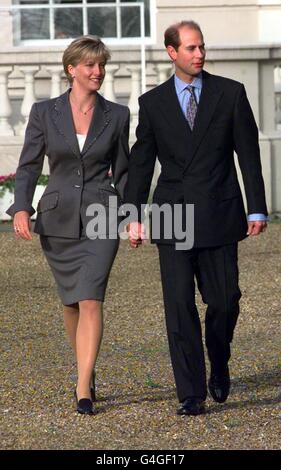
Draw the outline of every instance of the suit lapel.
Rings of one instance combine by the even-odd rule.
[[[106,128],[110,121],[110,106],[108,102],[102,96],[97,93],[97,97],[96,104],[92,119],[89,128],[84,146],[81,155],[84,156],[92,145],[96,141]]]
[[[95,109],[89,128],[84,146],[82,152],[80,152],[79,145],[77,140],[76,133],[72,116],[71,107],[69,101],[69,95],[70,89],[67,92],[60,96],[55,101],[55,105],[52,114],[52,119],[58,131],[64,138],[74,155],[78,158],[83,157],[92,145],[102,133],[110,121],[110,107],[108,103],[101,95],[97,94],[97,99]]]
[[[53,111],[52,116],[53,121],[58,131],[64,138],[66,142],[75,156],[79,158],[81,157],[80,152],[73,121],[71,109],[69,101],[69,89],[67,92],[60,96],[56,99],[55,104]]]
[[[203,71],[202,75],[203,81],[202,91],[201,94],[192,134],[192,147],[191,158],[186,162],[186,166],[189,165],[209,126],[213,117],[216,107],[224,91],[218,89],[216,86],[215,79],[207,72]]]
[[[166,118],[169,123],[175,130],[180,131],[181,135],[186,139],[186,145],[190,145],[189,135],[187,129],[188,124],[186,119],[183,113],[180,105],[178,99],[175,88],[174,79],[174,74],[170,79],[161,86],[161,93],[159,93],[159,105],[162,109],[162,113]]]

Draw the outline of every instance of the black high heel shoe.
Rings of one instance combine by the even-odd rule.
[[[92,402],[96,402],[97,401],[96,394],[95,377],[96,375],[94,370],[92,376],[93,387],[90,388],[90,390]]]
[[[92,415],[94,414],[93,405],[93,404],[91,400],[87,398],[83,398],[78,401],[78,399],[76,389],[74,391],[74,396],[76,401],[77,407],[77,412],[81,414]]]

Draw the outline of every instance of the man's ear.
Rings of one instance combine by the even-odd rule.
[[[173,46],[169,45],[168,45],[166,49],[169,56],[173,61],[175,61],[177,57],[177,52]]]

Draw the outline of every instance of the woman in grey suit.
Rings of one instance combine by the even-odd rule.
[[[108,49],[98,37],[84,36],[72,41],[63,54],[63,66],[71,88],[57,98],[34,104],[31,110],[23,147],[16,176],[15,202],[7,211],[12,217],[16,236],[30,241],[30,217],[34,212],[32,201],[37,180],[42,170],[44,155],[48,156],[50,171],[49,183],[37,207],[38,213],[34,231],[39,234],[42,247],[55,279],[63,306],[65,326],[77,359],[78,380],[75,392],[78,413],[93,414],[95,397],[94,382],[94,370],[101,342],[103,326],[102,308],[109,273],[119,246],[119,236],[108,237],[108,231],[98,238],[87,237],[86,228],[89,218],[86,211],[91,203],[100,203],[104,209],[107,221],[112,198],[121,204],[127,177],[128,157],[129,108],[108,101],[98,94],[105,75],[105,65],[110,56]]]

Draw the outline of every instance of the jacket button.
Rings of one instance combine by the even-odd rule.
[[[80,188],[82,186],[80,185],[74,185],[75,188]]]

